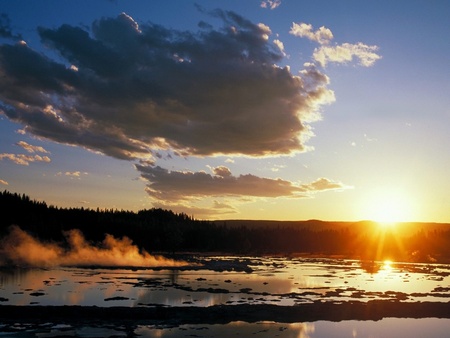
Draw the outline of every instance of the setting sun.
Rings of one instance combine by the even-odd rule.
[[[368,218],[378,223],[384,227],[392,227],[395,223],[409,220],[411,218],[412,206],[407,194],[400,191],[390,191],[380,190],[371,198],[367,207],[367,212]]]

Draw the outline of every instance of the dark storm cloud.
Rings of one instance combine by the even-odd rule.
[[[212,13],[225,24],[219,30],[202,22],[197,32],[172,30],[152,23],[139,25],[129,16],[124,13],[115,18],[104,18],[94,22],[90,31],[69,25],[63,25],[56,29],[40,27],[38,31],[44,45],[61,56],[56,60],[30,48],[23,40],[15,45],[6,44],[0,45],[0,109],[9,119],[26,125],[27,132],[61,143],[80,146],[118,158],[127,159],[145,158],[161,149],[169,149],[178,154],[204,156],[220,154],[259,156],[290,153],[303,150],[308,128],[304,121],[311,121],[318,106],[333,100],[332,92],[326,88],[329,79],[311,66],[297,75],[292,75],[290,69],[275,66],[283,57],[282,51],[269,41],[270,29],[262,24],[255,24],[234,13],[217,10]]]
[[[239,196],[262,197],[308,197],[310,193],[321,191],[347,188],[342,184],[337,182],[333,182],[325,178],[321,178],[309,184],[299,184],[286,180],[280,179],[264,178],[249,174],[236,176],[233,176],[230,170],[226,167],[222,166],[212,169],[213,175],[203,171],[198,172],[184,171],[172,171],[156,166],[151,167],[147,166],[136,165],[137,169],[141,172],[141,177],[148,181],[147,190],[149,195],[155,199],[174,202],[182,200],[186,200],[204,197],[219,196]]]

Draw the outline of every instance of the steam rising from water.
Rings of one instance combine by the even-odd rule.
[[[153,256],[144,251],[140,251],[137,246],[133,245],[131,239],[125,237],[118,239],[111,235],[107,234],[104,239],[101,246],[94,246],[87,242],[81,232],[76,229],[65,232],[69,248],[64,248],[56,243],[43,243],[18,227],[12,226],[8,235],[1,241],[0,254],[0,266],[8,263],[13,264],[40,267],[63,266],[106,266],[110,267],[114,266],[153,267],[176,267],[188,265],[190,263],[165,258],[161,256]]]

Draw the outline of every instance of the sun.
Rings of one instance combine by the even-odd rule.
[[[410,199],[407,194],[400,191],[390,190],[381,190],[373,194],[369,200],[369,204],[366,208],[367,218],[376,222],[382,227],[387,228],[393,227],[397,223],[406,221],[411,219],[411,212],[412,214]]]

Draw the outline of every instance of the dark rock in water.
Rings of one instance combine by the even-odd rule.
[[[0,302],[6,302],[10,300],[8,298],[0,297]]]
[[[230,291],[226,289],[218,288],[198,288],[197,291],[200,292],[217,293],[229,293]]]
[[[127,297],[116,296],[116,297],[105,298],[104,301],[110,301],[125,300],[129,300],[129,298]]]
[[[244,293],[248,293],[251,292],[252,288],[243,288],[239,290],[241,291],[240,292]]]
[[[36,297],[45,295],[45,293],[43,292],[34,292],[29,294],[31,295],[29,296],[34,296]]]

